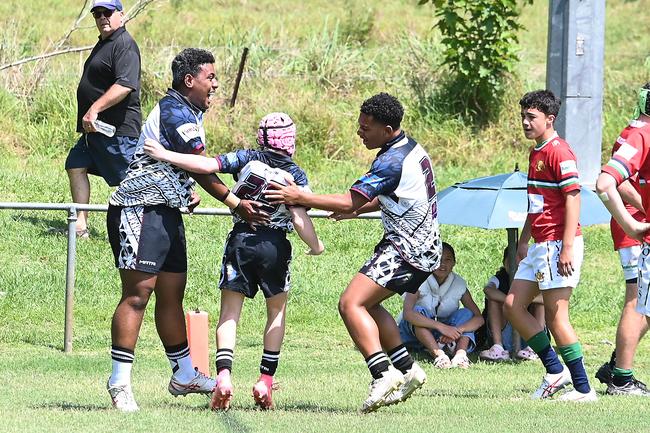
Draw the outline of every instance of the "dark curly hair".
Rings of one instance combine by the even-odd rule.
[[[451,255],[454,261],[456,261],[456,257],[454,248],[448,243],[446,242],[442,242],[442,251],[443,251],[447,250]]]
[[[553,92],[546,90],[537,90],[526,93],[519,102],[522,109],[536,109],[548,116],[551,115],[557,116],[560,110],[561,102],[560,98],[556,97]]]
[[[198,73],[202,64],[211,64],[215,63],[215,59],[212,53],[204,49],[192,48],[186,48],[179,53],[173,60],[171,65],[172,73],[172,88],[179,91],[183,85],[185,76],[189,74],[195,77]]]
[[[363,102],[360,108],[361,113],[372,116],[376,120],[386,125],[390,125],[395,130],[399,129],[404,114],[404,110],[402,105],[397,98],[387,93],[382,92],[369,98]]]

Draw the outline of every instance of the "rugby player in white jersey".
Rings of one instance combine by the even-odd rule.
[[[107,386],[114,407],[125,413],[139,410],[131,388],[131,371],[135,358],[135,348],[144,313],[151,296],[155,291],[155,317],[156,327],[172,369],[168,390],[174,396],[192,393],[211,394],[215,380],[195,371],[190,357],[183,308],[183,300],[187,274],[187,258],[184,227],[180,209],[193,209],[201,200],[194,191],[190,174],[169,164],[154,160],[143,152],[145,139],[154,139],[177,152],[204,153],[206,145],[203,116],[210,106],[212,97],[218,85],[215,72],[213,55],[204,49],[186,48],[172,60],[172,86],[150,113],[143,127],[134,156],[127,170],[125,178],[111,196],[107,217],[107,232],[122,283],[121,297],[113,316],[111,330],[112,344],[111,348],[112,370]],[[216,175],[192,175],[205,190],[223,202],[249,222],[263,223],[265,213],[258,208],[262,204],[236,198]]]
[[[353,278],[341,296],[339,303],[339,311],[351,337],[365,359],[373,379],[366,399],[359,410],[364,413],[371,412],[382,406],[403,401],[425,382],[426,374],[413,360],[402,343],[397,325],[390,313],[380,303],[395,294],[414,293],[440,263],[441,247],[438,224],[435,179],[429,156],[422,147],[402,131],[400,125],[404,112],[401,103],[394,97],[386,93],[380,93],[368,99],[361,105],[357,132],[367,150],[379,150],[369,171],[353,184],[348,192],[340,194],[317,195],[293,185],[283,186],[275,183],[266,195],[272,204],[300,205],[334,212],[337,220],[380,209],[384,228],[384,236],[375,249],[374,254]]]
[[[285,313],[290,280],[291,245],[285,235],[294,229],[309,248],[307,254],[318,255],[324,248],[304,207],[279,204],[270,205],[263,196],[270,181],[286,185],[288,180],[309,192],[307,177],[304,172],[292,159],[295,149],[296,126],[286,113],[271,113],[262,119],[259,126],[257,140],[261,150],[244,149],[210,158],[173,152],[165,149],[155,141],[145,142],[145,151],[154,158],[196,173],[231,173],[237,181],[232,191],[240,198],[267,203],[266,210],[270,216],[270,224],[253,228],[235,214],[234,226],[228,237],[224,252],[219,286],[221,290],[220,316],[216,331],[217,349],[216,357],[217,383],[212,395],[211,409],[229,409],[233,394],[231,375],[236,337],[236,329],[245,297],[253,298],[260,288],[266,298],[267,320],[263,338],[264,346],[260,366],[260,378],[253,388],[253,397],[257,405],[265,410],[273,407],[272,396],[273,377],[277,369],[285,327]]]

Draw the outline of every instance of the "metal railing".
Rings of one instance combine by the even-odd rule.
[[[55,210],[66,211],[68,224],[67,237],[66,285],[65,292],[64,346],[64,353],[72,353],[73,325],[73,316],[76,260],[76,224],[78,211],[86,211],[107,212],[108,205],[95,205],[72,203],[31,203],[9,202],[0,202],[0,209],[23,210],[41,210],[50,211]],[[223,208],[203,208],[197,207],[192,214],[197,215],[231,216],[230,210]],[[331,213],[323,211],[308,211],[309,216],[313,218],[326,218]],[[364,213],[358,218],[367,219],[380,219],[380,212]]]

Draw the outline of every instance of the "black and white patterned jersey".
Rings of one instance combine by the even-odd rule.
[[[238,151],[216,156],[219,166],[219,172],[232,174],[237,182],[232,190],[239,198],[258,201],[265,204],[265,209],[270,215],[269,227],[289,232],[293,230],[290,212],[285,205],[270,205],[264,195],[271,181],[286,185],[286,179],[291,179],[302,189],[309,190],[307,178],[304,171],[288,156],[268,150],[238,150]],[[238,223],[244,221],[237,215],[233,215],[234,222]]]
[[[175,152],[199,154],[205,150],[205,132],[203,126],[203,112],[192,104],[183,96],[173,89],[169,89],[166,95],[162,98],[149,115],[143,127],[133,159],[128,168],[126,176],[110,198],[110,204],[117,206],[162,205],[174,208],[185,208],[190,202],[193,181],[185,171],[168,163],[157,161],[144,153],[144,140],[150,138],[159,142],[167,149]]]
[[[351,190],[371,200],[377,197],[379,201],[385,237],[394,245],[404,259],[416,268],[425,271],[432,271],[440,265],[441,245],[437,213],[437,199],[434,173],[429,156],[419,144],[403,133],[382,147],[372,164],[371,169],[351,186]]]

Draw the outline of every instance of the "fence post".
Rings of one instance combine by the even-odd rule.
[[[68,231],[67,252],[66,275],[65,310],[64,337],[64,353],[72,353],[73,325],[74,287],[75,283],[76,249],[76,232],[77,210],[75,206],[71,206],[68,210]]]

